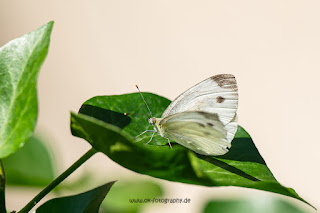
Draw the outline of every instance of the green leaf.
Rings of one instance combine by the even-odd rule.
[[[44,60],[47,54],[51,31],[53,26],[53,22],[49,22],[49,23],[34,31],[19,38],[13,40],[0,48],[0,134],[0,158],[4,158],[15,152],[25,144],[33,133],[37,117],[37,97],[36,88],[37,78],[40,67]]]
[[[118,213],[131,213],[140,212],[144,205],[149,203],[140,202],[138,201],[142,201],[149,200],[154,198],[158,198],[163,195],[163,191],[159,184],[153,182],[147,181],[118,181],[112,188],[108,194],[108,196],[102,204],[102,208],[107,212]]]
[[[60,212],[67,213],[98,213],[99,208],[102,202],[109,191],[114,182],[111,182],[106,184],[89,191],[76,195],[58,198],[53,199],[48,201],[39,207],[36,211],[36,213],[62,213]]]
[[[254,212],[257,213],[305,213],[307,212],[282,199],[274,198],[270,196],[260,197],[247,199],[231,200],[220,200],[216,199],[211,201],[205,206],[204,213],[235,213],[233,212],[242,213]]]
[[[16,185],[31,186],[44,187],[49,183],[54,180],[55,174],[53,161],[48,147],[37,137],[32,136],[28,142],[24,147],[12,155],[7,158],[3,159],[4,166],[6,171],[7,183],[9,185]]]
[[[176,143],[172,143],[172,149],[167,145],[163,146],[144,143],[150,139],[150,135],[144,134],[138,141],[133,139],[135,136],[147,129],[151,129],[147,122],[148,113],[146,107],[142,101],[139,93],[133,93],[124,95],[95,97],[85,102],[81,108],[79,114],[71,114],[71,124],[72,134],[85,139],[97,150],[104,153],[111,159],[126,168],[139,173],[171,181],[208,186],[237,186],[258,189],[277,193],[296,198],[306,203],[293,189],[285,187],[278,183],[262,158],[248,133],[241,127],[239,127],[229,152],[225,155],[216,157],[199,155]],[[144,96],[155,117],[160,117],[165,108],[167,107],[170,101],[162,97],[149,93],[143,93]],[[167,141],[159,136],[154,137],[154,144],[163,144]]]

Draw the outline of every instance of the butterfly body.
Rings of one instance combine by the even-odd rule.
[[[237,117],[236,112],[238,104],[238,91],[236,81],[234,76],[230,74],[221,74],[209,78],[190,88],[179,96],[169,105],[160,118],[153,117],[149,119],[149,124],[154,126],[154,131],[158,133],[160,136],[176,142],[199,154],[206,155],[222,155],[228,152],[237,129]]]
[[[161,125],[160,124],[160,123],[162,119],[160,118],[159,118],[152,117],[148,120],[150,125],[153,125],[155,131],[162,137],[164,137],[164,131]]]

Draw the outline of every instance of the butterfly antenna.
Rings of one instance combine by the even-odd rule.
[[[150,109],[143,96],[137,84],[136,87],[138,90],[143,100],[146,105],[151,117],[153,117],[152,113]]]

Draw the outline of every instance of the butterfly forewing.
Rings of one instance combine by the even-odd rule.
[[[238,104],[238,90],[236,81],[234,76],[230,74],[221,74],[209,78],[190,88],[175,99],[168,107],[163,114],[162,118],[178,113],[188,111],[201,111],[211,113],[217,113],[220,120],[225,126],[227,124],[235,118],[235,116]]]
[[[237,116],[235,113],[234,119],[229,123],[225,126],[225,128],[227,131],[227,139],[230,143],[232,141],[235,136],[235,135],[237,131],[238,125],[237,120]]]

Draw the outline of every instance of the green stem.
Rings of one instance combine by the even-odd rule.
[[[6,180],[5,176],[5,172],[1,159],[0,162],[0,212],[6,212],[5,199],[5,186]]]
[[[91,157],[97,152],[94,148],[92,148],[87,152],[70,167],[58,177],[47,186],[37,195],[22,209],[17,213],[28,213],[41,199],[51,191],[65,179],[79,167],[86,161]]]

